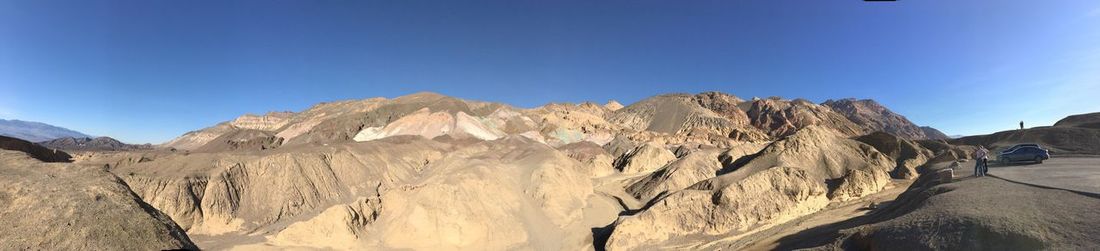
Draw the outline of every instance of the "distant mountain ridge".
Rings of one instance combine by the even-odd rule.
[[[883,131],[901,137],[908,139],[943,139],[947,136],[932,128],[922,128],[908,120],[907,118],[888,109],[874,100],[868,99],[859,100],[850,98],[849,99],[833,100],[825,101],[822,105],[830,107],[835,111],[842,114],[853,122],[873,131]],[[927,135],[931,133],[935,135]]]
[[[152,148],[152,144],[137,145],[127,144],[109,137],[97,137],[93,138],[89,137],[64,137],[46,141],[38,142],[38,144],[52,149],[69,150],[86,150],[109,151],[126,150],[145,149]]]
[[[706,92],[695,94],[677,93],[658,95],[624,106],[612,101],[605,105],[588,102],[579,104],[553,103],[530,109],[521,109],[506,104],[462,99],[429,92],[422,92],[390,99],[376,98],[320,103],[302,112],[274,112],[263,115],[244,115],[238,118],[184,134],[159,146],[188,150],[217,149],[272,149],[280,146],[349,141],[365,141],[400,135],[419,135],[430,139],[442,136],[488,140],[511,136],[522,136],[554,146],[586,141],[602,145],[608,143],[615,135],[628,134],[636,140],[659,140],[667,144],[700,143],[727,145],[742,141],[773,141],[792,134],[805,127],[818,125],[835,130],[846,136],[858,136],[882,130],[906,139],[942,139],[947,138],[936,129],[921,127],[873,100],[841,99],[817,104],[804,99],[787,100],[777,97],[747,100],[723,92]]]
[[[39,122],[16,120],[10,120],[0,119],[0,135],[17,138],[32,142],[37,142],[51,140],[66,137],[75,137],[80,138],[92,136],[66,128],[60,127]]]

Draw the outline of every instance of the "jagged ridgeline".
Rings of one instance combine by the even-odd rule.
[[[123,187],[151,221],[171,224],[140,223],[163,230],[141,232],[166,242],[147,244],[157,248],[191,247],[190,240],[211,245],[203,248],[254,247],[304,247],[346,249],[634,249],[691,247],[817,212],[830,204],[856,200],[891,186],[897,180],[916,179],[924,162],[953,160],[967,151],[935,139],[939,137],[873,101],[844,99],[817,104],[803,99],[755,98],[745,100],[723,92],[659,95],[630,104],[563,103],[523,109],[504,104],[460,99],[432,93],[322,103],[300,112],[278,112],[245,116],[191,132],[157,146],[134,146],[103,138],[69,138],[42,144],[82,152],[65,168],[93,170]],[[65,246],[46,241],[31,241],[21,234],[10,234],[13,248],[47,249]],[[105,249],[134,247],[103,245]]]

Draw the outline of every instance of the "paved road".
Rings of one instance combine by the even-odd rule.
[[[1019,182],[1091,193],[1100,194],[1100,157],[1060,157],[1056,157],[1039,164],[1022,164],[1002,165],[990,162],[990,174],[1006,179]],[[958,174],[973,175],[973,162],[967,162],[960,165]]]

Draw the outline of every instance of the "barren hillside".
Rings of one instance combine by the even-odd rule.
[[[169,221],[201,248],[222,249],[230,248],[437,249],[675,249],[711,247],[868,197],[918,177],[927,163],[952,161],[969,155],[965,149],[942,141],[921,140],[924,131],[874,101],[832,101],[820,106],[806,100],[762,99],[745,100],[720,92],[658,95],[621,108],[617,103],[558,103],[527,109],[424,92],[390,99],[380,98],[323,103],[303,111],[248,115],[185,134],[153,149],[97,144],[108,140],[60,140],[49,144],[63,146],[105,145],[110,147],[83,147],[71,169],[105,170],[138,199],[136,203],[156,209],[149,214]]]

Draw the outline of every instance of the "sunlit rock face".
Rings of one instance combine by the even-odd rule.
[[[726,93],[658,95],[633,104],[557,103],[526,109],[501,104],[458,99],[428,92],[388,99],[380,98],[322,103],[300,112],[244,116],[183,135],[154,149],[83,153],[77,159],[78,165],[105,167],[143,202],[159,211],[189,237],[222,248],[292,248],[449,250],[454,249],[639,249],[684,247],[775,225],[825,209],[829,204],[855,201],[878,192],[891,184],[891,177],[912,178],[921,163],[933,158],[930,152],[962,153],[923,149],[926,144],[896,137],[862,136],[868,129],[826,106],[802,100],[758,99],[747,101]],[[231,236],[241,241],[224,243]]]

